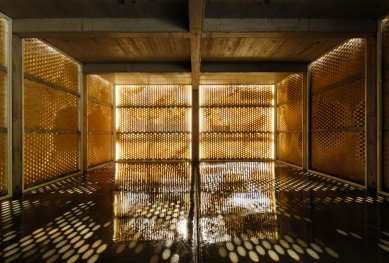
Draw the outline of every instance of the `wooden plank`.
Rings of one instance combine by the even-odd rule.
[[[186,32],[187,28],[177,21],[173,21],[168,19],[156,18],[37,18],[33,19],[13,19],[13,32],[20,35],[27,34],[33,35],[36,33],[51,33],[55,32],[60,33],[116,33],[139,32]]]
[[[205,4],[205,0],[189,0],[189,27],[191,34],[191,60],[192,82],[192,89],[199,89],[200,79],[201,55],[201,43],[203,23],[204,18]]]
[[[303,62],[258,62],[253,61],[249,62],[203,62],[201,66],[201,72],[261,72],[305,72],[307,69],[307,63]]]
[[[169,73],[181,73],[190,72],[190,65],[186,63],[130,63],[120,64],[122,63],[108,64],[101,63],[97,64],[83,64],[83,72],[90,74],[113,73],[123,73],[127,72],[140,73],[160,73],[164,72]]]
[[[336,33],[375,34],[376,30],[376,21],[373,19],[326,19],[294,18],[206,18],[204,21],[204,31],[209,32],[286,32],[309,33],[326,33],[324,32]]]
[[[12,37],[12,189],[12,194],[13,196],[21,194],[23,189],[23,44],[22,39],[14,35]]]
[[[134,36],[122,37],[100,37],[94,37],[66,38],[62,37],[50,38],[45,37],[45,41],[68,54],[70,56],[83,63],[118,63],[137,62],[135,61],[143,62],[147,61],[151,62],[180,61],[190,61],[190,39],[168,38],[155,38],[147,37],[135,38]]]
[[[200,80],[200,84],[203,85],[210,84],[214,85],[243,84],[250,85],[254,84],[267,85],[271,85],[275,84],[279,82],[288,76],[291,72],[243,72],[245,73],[239,72],[233,73],[201,73]]]
[[[159,85],[191,85],[191,73],[103,73],[105,74],[100,74],[100,76],[114,84],[121,85],[154,85],[152,84]]]

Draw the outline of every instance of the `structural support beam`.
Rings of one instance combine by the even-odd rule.
[[[376,21],[373,19],[312,19],[290,18],[206,18],[204,21],[204,32],[211,32],[235,33],[240,32],[258,32],[278,34],[279,33],[323,33],[336,34],[338,35],[343,34],[346,36],[354,36],[373,35],[376,31]]]
[[[378,138],[377,127],[377,41],[376,36],[367,38],[366,61],[366,105],[366,118],[365,122],[366,128],[366,177],[367,191],[373,194],[377,192],[377,142]]]
[[[199,136],[200,132],[199,125],[199,103],[200,105],[199,98],[199,90],[194,90],[193,88],[192,93],[192,131],[191,129],[192,135],[192,154],[191,152],[193,164],[194,163],[198,163],[199,161]]]
[[[308,70],[303,74],[302,100],[303,101],[302,106],[302,124],[303,128],[302,137],[302,167],[304,171],[306,171],[310,168],[309,165],[309,156],[310,152],[309,149],[310,140],[309,131],[309,127],[310,121],[309,123],[310,105],[310,101],[311,79],[311,68],[312,67],[308,66]]]
[[[201,72],[205,73],[210,72],[271,72],[307,72],[307,63],[303,62],[257,62],[203,62],[201,66]]]
[[[190,40],[191,44],[191,60],[192,82],[192,88],[197,90],[199,88],[200,80],[201,55],[201,43],[203,23],[204,18],[205,0],[189,0],[189,24],[191,36]]]
[[[190,73],[190,65],[187,63],[130,63],[132,64],[127,63],[125,64],[120,63],[116,64],[83,64],[83,72],[89,74],[114,73]]]
[[[80,86],[81,96],[82,104],[81,102],[82,107],[81,116],[82,114],[81,121],[82,119],[81,128],[81,135],[82,145],[81,158],[82,162],[81,169],[84,174],[88,171],[88,104],[87,83],[87,79],[86,74],[81,73],[80,76]]]
[[[23,182],[23,43],[22,39],[17,36],[13,35],[12,38],[12,195],[14,196],[22,193],[23,187],[22,188]]]
[[[149,18],[50,18],[40,19],[13,19],[13,31],[14,33],[24,37],[38,36],[43,36],[46,34],[80,33],[85,34],[98,34],[107,33],[112,34],[117,33],[146,32],[187,32],[186,26],[182,24],[182,21],[178,21],[165,19]]]

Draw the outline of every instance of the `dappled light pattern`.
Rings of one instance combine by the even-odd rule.
[[[84,176],[70,177],[24,194],[19,198],[0,200],[0,262],[121,262],[158,263],[199,262],[203,263],[244,262],[386,262],[389,255],[389,197],[379,196],[368,196],[363,189],[282,164],[271,162],[207,162],[195,167],[189,162],[161,163],[123,163],[107,165]]]

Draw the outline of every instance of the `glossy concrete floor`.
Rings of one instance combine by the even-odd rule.
[[[139,163],[113,164],[92,172],[87,176],[72,177],[26,194],[20,199],[0,201],[1,215],[0,262],[144,262],[148,263],[167,262],[378,262],[389,262],[389,197],[367,197],[364,191],[349,185],[313,175],[279,163],[230,162],[226,163],[201,163],[197,168],[188,163],[166,163],[156,164]],[[193,173],[197,179],[192,181]]]

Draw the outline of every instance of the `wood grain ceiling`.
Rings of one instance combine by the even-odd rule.
[[[191,81],[195,86],[202,82],[213,81],[209,73],[201,72],[201,62],[214,61],[223,63],[234,62],[259,62],[263,63],[286,62],[311,62],[343,41],[353,37],[368,37],[376,34],[377,19],[389,12],[389,0],[315,0],[181,0],[55,0],[0,0],[0,11],[13,19],[13,29],[15,34],[21,37],[39,37],[82,63],[108,65],[104,72],[114,63],[185,63],[191,66]],[[275,81],[279,79],[281,72],[273,75],[268,74],[259,78],[265,81]],[[112,71],[111,79],[122,82],[129,78]],[[142,74],[146,74],[145,67],[119,66],[129,70],[123,73],[136,74],[130,70],[142,68]],[[239,77],[239,72],[224,76],[227,82]],[[252,72],[254,77],[247,75],[249,80],[257,80],[256,72]],[[177,82],[181,81],[183,75],[188,73],[180,73]],[[156,74],[154,65],[150,74]],[[176,78],[169,76],[167,82]]]
[[[140,38],[122,37],[118,38],[112,37],[94,37],[92,38],[72,38],[68,39],[56,38],[44,38],[45,41],[58,48],[75,59],[84,63],[89,63],[96,62],[100,63],[129,62],[145,62],[154,61],[158,62],[163,61],[190,61],[190,43],[189,39],[181,38]]]

